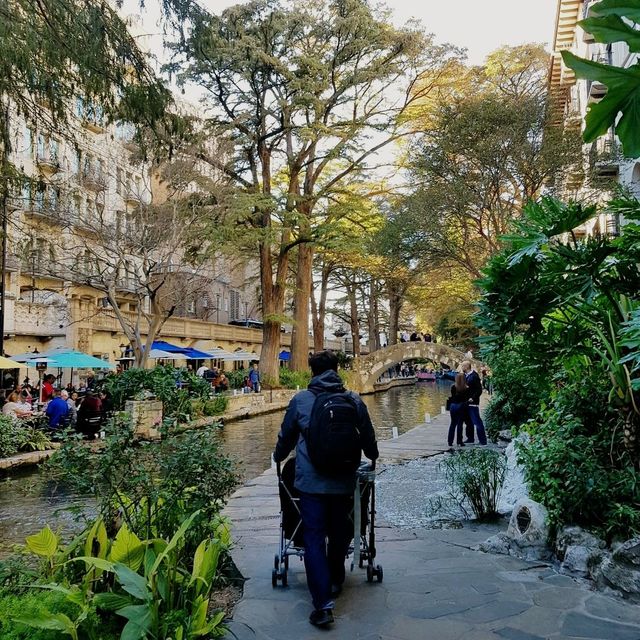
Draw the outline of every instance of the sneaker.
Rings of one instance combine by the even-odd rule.
[[[312,611],[309,617],[309,622],[315,626],[320,627],[325,627],[330,624],[334,623],[334,618],[333,613],[331,609],[321,609]]]

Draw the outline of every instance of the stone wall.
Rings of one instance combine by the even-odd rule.
[[[162,423],[163,413],[163,405],[161,401],[157,400],[146,400],[142,401],[128,400],[125,404],[125,409],[131,416],[135,429],[136,435],[141,438],[152,440],[161,438],[159,430]]]

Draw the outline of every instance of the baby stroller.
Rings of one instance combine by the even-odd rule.
[[[354,493],[354,505],[350,516],[354,529],[354,537],[349,549],[349,555],[353,554],[351,566],[352,572],[356,564],[362,569],[366,563],[367,582],[373,582],[374,578],[381,583],[383,579],[383,569],[379,564],[374,566],[376,554],[374,525],[375,521],[375,464],[362,463],[357,472],[358,481]],[[279,551],[274,558],[274,568],[272,572],[272,587],[277,588],[279,581],[285,588],[288,583],[289,556],[295,556],[304,559],[304,549],[301,514],[299,504],[299,496],[294,486],[295,472],[295,458],[291,458],[282,466],[278,462],[277,469],[280,503],[280,532]]]

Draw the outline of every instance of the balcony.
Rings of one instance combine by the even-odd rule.
[[[607,87],[603,83],[596,81],[588,81],[587,89],[588,91],[588,97],[590,102],[598,102],[604,98],[607,92]]]
[[[619,174],[620,166],[620,154],[618,145],[615,139],[611,138],[600,139],[594,146],[596,151],[593,161],[593,173],[595,178],[608,180],[617,179]]]
[[[82,171],[81,178],[82,185],[89,189],[98,192],[105,190],[106,186],[106,179],[102,172],[92,170]]]
[[[60,164],[57,156],[52,155],[47,153],[40,153],[39,151],[36,157],[36,162],[40,169],[44,172],[48,174],[53,174],[57,172],[60,168]]]
[[[66,328],[70,325],[68,306],[57,302],[31,302],[27,299],[19,299],[14,302],[14,334],[19,335],[45,337],[66,336]]]
[[[126,188],[124,195],[124,200],[129,204],[136,206],[138,206],[144,203],[144,198],[137,189],[133,188]]]

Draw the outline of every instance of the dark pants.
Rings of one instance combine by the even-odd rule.
[[[475,439],[474,425],[469,412],[468,405],[464,406],[464,417],[465,431],[466,441],[473,443]]]
[[[480,416],[480,411],[478,405],[468,405],[467,411],[465,412],[466,434],[468,440],[473,442],[474,438],[474,425],[478,438],[478,442],[482,445],[486,445],[487,441],[484,424]]]
[[[453,446],[454,433],[456,436],[456,441],[458,444],[462,444],[462,428],[465,412],[465,403],[452,403],[450,406],[450,411],[451,421],[448,434],[448,445]]]
[[[256,381],[252,383],[253,390],[255,393],[259,393],[260,391],[260,385],[259,381]]]
[[[333,608],[331,597],[331,585],[341,585],[345,578],[345,559],[353,533],[349,516],[352,506],[352,495],[312,494],[300,493],[300,506],[303,525],[304,546],[305,550],[304,560],[308,586],[315,610]]]

